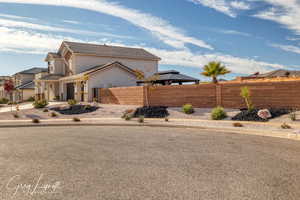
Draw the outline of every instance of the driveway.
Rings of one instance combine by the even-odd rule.
[[[241,200],[245,199],[269,200],[273,199],[288,200],[299,199],[300,193],[300,143],[296,141],[264,137],[223,133],[193,129],[132,127],[48,127],[44,128],[0,129],[0,199],[16,199],[20,200],[33,199],[56,199],[71,200],[75,199],[140,200],[145,199],[152,200],[205,200],[216,199]]]

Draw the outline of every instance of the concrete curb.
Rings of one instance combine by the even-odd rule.
[[[4,128],[11,128],[42,127],[59,127],[72,126],[72,127],[76,126],[80,127],[81,126],[99,126],[97,127],[106,126],[112,126],[135,127],[150,127],[173,128],[187,128],[203,130],[210,131],[219,131],[221,132],[248,135],[253,135],[265,137],[272,137],[279,138],[296,140],[300,140],[300,138],[296,137],[290,137],[290,134],[288,133],[279,132],[275,131],[269,131],[265,132],[260,130],[240,128],[217,128],[205,126],[195,126],[185,125],[167,124],[141,123],[143,124],[126,122],[122,123],[118,122],[114,123],[100,123],[74,122],[70,122],[68,123],[43,123],[35,124],[31,123],[29,124],[25,123],[21,124],[6,124],[0,125],[0,130]]]

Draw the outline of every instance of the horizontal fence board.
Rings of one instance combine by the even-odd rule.
[[[242,87],[247,86],[250,90],[252,103],[257,107],[289,107],[300,108],[300,81],[285,81],[281,82],[278,81],[274,82],[260,82],[238,83],[203,84],[197,85],[164,86],[155,86],[149,87],[145,86],[135,87],[113,88],[107,89],[100,89],[99,96],[101,103],[116,104],[141,105],[180,107],[188,102],[195,107],[204,107],[202,108],[214,107],[218,104],[226,108],[245,108],[246,106],[244,100],[240,95]]]

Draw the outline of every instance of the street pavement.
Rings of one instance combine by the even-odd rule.
[[[204,130],[177,128],[131,127],[45,127],[0,129],[0,200],[7,200],[11,199],[22,200],[32,199],[93,200],[216,200],[298,200],[300,196],[300,145],[299,141],[249,135],[226,133]]]

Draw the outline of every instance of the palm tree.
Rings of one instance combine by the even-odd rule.
[[[213,81],[213,83],[218,83],[217,77],[221,75],[224,75],[229,73],[232,71],[230,71],[224,66],[219,62],[217,62],[213,61],[204,66],[203,71],[201,74],[208,77],[211,77]]]

